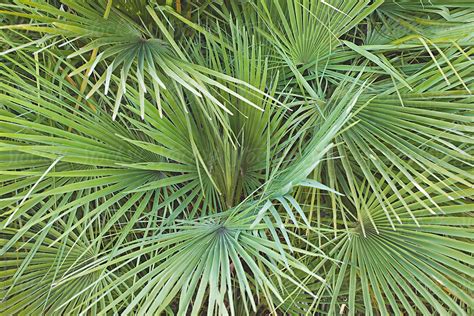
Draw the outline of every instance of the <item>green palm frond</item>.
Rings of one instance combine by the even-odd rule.
[[[261,0],[257,1],[115,0],[87,1],[67,0],[10,0],[0,5],[0,315],[84,315],[88,314],[153,315],[472,315],[474,311],[473,289],[474,121],[474,48],[474,6],[471,1]]]
[[[137,23],[111,7],[112,1],[108,1],[106,6],[102,7],[99,3],[83,4],[68,1],[66,9],[59,9],[50,4],[25,1],[20,12],[4,10],[1,13],[31,19],[30,23],[6,25],[6,29],[39,32],[41,41],[53,42],[46,47],[66,48],[68,58],[82,57],[86,62],[80,63],[67,75],[71,77],[83,73],[81,92],[84,92],[89,77],[93,74],[97,74],[94,85],[87,92],[86,99],[90,98],[99,88],[103,87],[105,96],[109,93],[111,83],[116,82],[117,87],[113,112],[113,119],[117,116],[122,99],[126,94],[128,85],[136,88],[139,93],[139,105],[142,119],[144,119],[145,105],[145,93],[152,92],[162,117],[161,93],[178,85],[188,90],[203,103],[202,107],[208,111],[220,113],[208,105],[213,105],[231,114],[225,103],[209,91],[209,87],[220,86],[216,79],[228,78],[227,81],[232,87],[242,85],[247,88],[252,87],[243,81],[233,79],[215,72],[205,68],[199,65],[195,65],[187,58],[183,49],[175,40],[173,32],[167,25],[167,20],[160,17],[164,12],[157,12],[151,5],[144,8],[151,20],[150,25]],[[25,43],[21,47],[34,45],[38,40],[31,39],[29,43]],[[262,98],[263,92],[254,87],[253,92]],[[246,100],[248,104],[258,108],[253,102]],[[14,48],[6,50],[2,54],[10,53]],[[87,56],[91,53],[89,61]]]
[[[472,306],[473,300],[469,293],[473,283],[465,278],[473,274],[472,267],[472,217],[463,215],[470,208],[469,201],[474,193],[471,188],[466,188],[452,181],[450,185],[462,187],[454,190],[449,198],[436,192],[436,188],[427,188],[428,193],[434,198],[429,200],[421,193],[401,201],[391,188],[387,187],[384,191],[392,193],[387,196],[400,220],[395,226],[385,217],[384,211],[377,202],[367,184],[355,184],[357,196],[350,196],[358,205],[358,221],[331,243],[339,245],[330,250],[335,259],[342,261],[341,266],[332,266],[327,275],[332,275],[331,303],[327,305],[329,314],[343,308],[342,304],[349,310],[349,314],[355,314],[356,305],[365,306],[365,313],[371,313],[374,308],[384,313],[418,313],[427,314],[434,313],[445,314],[449,312],[461,315],[467,315],[466,306]],[[425,204],[439,205],[439,210],[434,214],[425,209]],[[362,302],[358,303],[355,294],[362,290]],[[376,224],[377,232],[371,222],[369,218]],[[413,184],[407,186],[406,190],[413,188]],[[417,222],[413,222],[413,216],[417,217]],[[338,300],[341,295],[345,300]],[[403,204],[408,204],[408,209]]]

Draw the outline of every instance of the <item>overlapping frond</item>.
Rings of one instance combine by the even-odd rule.
[[[468,315],[473,314],[473,242],[474,154],[474,70],[473,55],[474,5],[469,1],[325,1],[321,0],[197,1],[107,0],[94,2],[67,0],[14,1],[0,4],[0,300],[0,314],[71,315],[99,314],[236,315],[272,314],[307,315],[449,314]]]

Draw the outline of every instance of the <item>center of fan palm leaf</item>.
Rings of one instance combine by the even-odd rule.
[[[215,230],[217,231],[215,231],[217,235],[222,236],[226,234],[227,234],[228,230],[225,226],[220,226]]]

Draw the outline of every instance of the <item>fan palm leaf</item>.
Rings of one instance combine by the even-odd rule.
[[[0,280],[1,314],[67,315],[103,314],[230,315],[371,315],[388,314],[429,315],[470,315],[473,311],[472,213],[474,193],[473,159],[474,85],[473,43],[474,7],[470,1],[329,1],[319,0],[201,1],[107,0],[92,2],[69,0],[14,0],[0,4]]]

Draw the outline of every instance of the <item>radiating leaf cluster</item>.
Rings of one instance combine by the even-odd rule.
[[[0,314],[49,315],[124,314],[207,315],[389,315],[471,315],[474,311],[473,289],[474,133],[474,6],[471,1],[313,0],[200,1],[120,0],[82,1],[71,0],[12,0],[0,4],[0,275]]]

